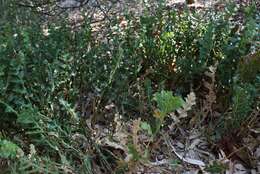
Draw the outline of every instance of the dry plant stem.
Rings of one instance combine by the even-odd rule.
[[[239,136],[243,135],[243,133],[247,130],[248,130],[258,121],[260,113],[259,114],[259,109],[256,108],[250,115],[249,117],[250,119],[248,123],[245,123],[248,125],[244,125],[247,127],[245,128],[243,128],[239,130],[238,135]]]
[[[243,147],[241,147],[230,153],[226,158],[227,159],[231,158],[231,157],[240,151],[246,148],[244,145]]]

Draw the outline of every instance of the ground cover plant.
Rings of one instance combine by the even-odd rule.
[[[38,3],[26,1],[4,0],[0,2],[0,20],[0,168],[3,173],[165,173],[256,173],[260,172],[260,132],[259,107],[260,73],[259,26],[260,19],[258,2],[250,1],[245,3],[225,2],[202,8],[185,4],[168,7],[165,1],[143,3],[141,16],[126,10],[124,14],[115,14],[98,23],[85,16],[77,24],[71,23],[70,10],[53,17],[47,12],[52,9],[56,1],[43,1]],[[85,14],[82,5],[72,8],[81,14]]]

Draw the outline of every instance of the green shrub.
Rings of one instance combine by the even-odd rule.
[[[89,93],[94,94],[90,112],[92,116],[107,114],[103,111],[106,103],[115,103],[117,111],[124,114],[125,118],[141,116],[147,121],[153,110],[153,99],[157,104],[159,121],[155,131],[146,121],[140,126],[150,134],[158,131],[166,115],[182,106],[182,97],[176,97],[172,95],[172,91],[180,96],[185,96],[192,86],[200,86],[205,72],[208,67],[218,64],[216,76],[216,91],[227,90],[230,95],[226,99],[231,112],[220,111],[223,115],[214,126],[218,127],[214,133],[218,131],[224,135],[229,128],[239,129],[255,105],[256,97],[259,92],[259,53],[247,63],[243,63],[242,59],[257,47],[258,31],[257,10],[255,6],[251,6],[244,9],[245,18],[240,29],[234,20],[239,10],[234,6],[230,5],[226,7],[224,11],[211,13],[191,11],[187,7],[183,11],[167,10],[161,4],[154,14],[145,14],[139,17],[134,17],[129,14],[124,16],[128,23],[127,28],[120,28],[118,19],[112,19],[106,43],[95,39],[90,23],[87,19],[77,32],[73,32],[65,20],[42,24],[38,15],[29,10],[16,6],[13,1],[6,1],[0,8],[4,11],[1,15],[0,40],[0,132],[7,132],[7,138],[12,141],[0,140],[0,157],[15,159],[19,147],[25,152],[35,149],[35,154],[27,153],[17,161],[12,160],[10,171],[14,173],[61,173],[65,170],[75,173],[92,173],[92,159],[100,158],[99,164],[112,173],[106,158],[91,139],[86,119],[82,117],[80,111],[86,108],[78,108],[80,99]],[[88,147],[83,146],[84,143],[73,140],[74,135],[80,136]],[[111,122],[112,118],[105,118],[106,122]],[[153,96],[154,91],[160,91]]]

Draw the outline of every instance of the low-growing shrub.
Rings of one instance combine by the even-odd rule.
[[[95,173],[93,166],[101,166],[100,170],[114,171],[107,160],[116,158],[108,152],[104,155],[90,133],[89,119],[98,121],[102,120],[109,125],[113,120],[114,112],[122,113],[126,120],[135,117],[142,117],[141,128],[156,137],[167,115],[185,106],[185,101],[181,100],[192,90],[196,93],[200,93],[196,88],[200,89],[208,69],[213,66],[217,69],[215,73],[216,78],[213,87],[217,94],[223,93],[228,94],[224,99],[227,106],[219,111],[222,117],[212,122],[214,129],[210,134],[225,136],[230,128],[237,130],[243,125],[254,108],[259,92],[259,52],[250,57],[243,59],[247,55],[257,49],[257,41],[259,28],[256,14],[257,10],[254,5],[244,8],[244,19],[239,23],[234,19],[240,9],[233,5],[226,6],[223,11],[205,12],[192,11],[187,7],[182,10],[168,10],[161,5],[153,14],[146,13],[142,16],[138,17],[127,14],[118,20],[115,16],[109,26],[109,32],[105,41],[97,40],[93,32],[91,23],[86,19],[77,31],[72,31],[66,20],[43,23],[38,20],[39,16],[29,10],[23,12],[24,17],[19,17],[21,10],[13,1],[3,3],[6,10],[1,17],[5,22],[0,27],[0,158],[8,158],[10,166],[7,170],[12,173]],[[156,118],[157,124],[155,129],[149,123],[152,113]],[[195,94],[191,92],[193,100],[190,105],[186,104],[188,111],[196,102]],[[112,103],[113,109],[107,109],[106,105]],[[127,25],[119,25],[122,18]],[[19,156],[17,151],[25,153]],[[85,118],[83,112],[88,112]],[[178,96],[173,96],[172,91]],[[220,101],[218,95],[216,101]],[[154,108],[158,108],[154,114]],[[226,108],[230,109],[227,113]],[[187,114],[185,110],[185,119]]]

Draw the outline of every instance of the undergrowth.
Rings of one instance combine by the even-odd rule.
[[[255,5],[248,6],[242,9],[244,17],[239,24],[235,19],[240,8],[233,4],[229,5],[221,11],[215,11],[210,14],[208,10],[197,12],[186,7],[182,11],[176,10],[166,10],[160,5],[154,14],[146,13],[138,18],[126,13],[120,20],[115,17],[107,27],[111,30],[105,41],[96,40],[89,21],[85,20],[76,32],[72,30],[65,20],[48,23],[38,20],[39,16],[28,9],[16,6],[12,1],[3,1],[1,5],[5,9],[1,17],[0,35],[0,167],[6,173],[104,173],[123,172],[131,168],[131,160],[135,161],[144,159],[149,161],[149,152],[152,144],[160,132],[173,122],[178,126],[197,120],[196,126],[207,125],[207,134],[211,142],[217,143],[227,136],[232,136],[243,129],[247,129],[245,125],[252,119],[250,115],[259,105],[260,62],[259,51],[259,16]],[[92,134],[93,125],[108,125],[113,124],[114,116],[119,113],[123,116],[123,120],[127,121],[138,118],[143,121],[138,123],[138,127],[147,132],[150,138],[144,154],[139,154],[140,148],[134,134],[128,144],[130,156],[127,164],[120,166],[120,159],[97,142]],[[212,105],[199,105],[199,100],[205,100],[203,88],[205,78],[211,82],[210,89],[216,96],[215,101],[210,101]],[[206,107],[208,111],[218,108],[219,117],[215,117],[214,112],[202,112],[202,118],[191,118],[189,113]],[[214,66],[216,71],[210,71],[214,76],[214,81],[205,75]],[[127,25],[122,26],[122,18]]]

